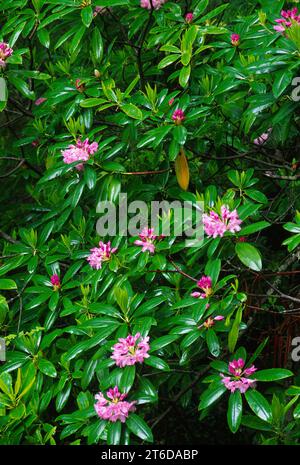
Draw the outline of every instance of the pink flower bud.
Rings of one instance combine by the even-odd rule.
[[[220,321],[224,320],[225,317],[221,315],[216,315],[218,316],[214,317],[215,322],[216,321]]]
[[[187,23],[191,23],[193,20],[193,13],[189,12],[191,13],[187,13],[185,17],[185,19]]]
[[[185,115],[183,110],[182,109],[179,109],[175,110],[172,116],[172,118],[176,125],[180,125],[185,118]]]
[[[42,97],[38,98],[37,101],[36,99],[34,103],[37,107],[38,106],[45,102],[46,100],[47,102],[47,98]]]
[[[240,39],[240,35],[238,34],[233,33],[232,35],[231,33],[231,44],[234,46],[238,46],[239,44]]]
[[[52,275],[50,279],[51,283],[53,286],[56,291],[60,286],[61,285],[59,276],[57,274],[53,274],[55,275]]]

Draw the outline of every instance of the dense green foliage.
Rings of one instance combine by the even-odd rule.
[[[0,334],[6,345],[6,361],[0,364],[0,444],[139,444],[158,440],[166,445],[175,441],[163,424],[174,425],[176,443],[189,443],[216,434],[215,416],[218,420],[218,433],[210,442],[236,441],[266,444],[298,443],[300,434],[300,378],[297,363],[290,360],[291,338],[296,337],[300,296],[297,270],[300,240],[298,136],[300,116],[297,87],[300,62],[300,25],[295,21],[283,34],[273,29],[282,9],[293,9],[298,3],[281,0],[239,1],[201,0],[167,1],[157,10],[141,8],[139,0],[0,0],[1,22],[0,39],[14,50],[0,69],[2,89],[7,83],[7,91],[0,104],[1,183]],[[170,235],[155,241],[155,252],[143,251],[133,237],[118,234],[99,238],[96,230],[98,202],[108,200],[118,205],[120,192],[127,193],[128,201],[203,201],[206,214],[213,210],[220,214],[222,205],[238,212],[242,228],[215,238],[207,236],[195,247],[187,247],[185,237]],[[95,412],[95,395],[117,386],[136,407],[124,423],[100,419]],[[120,339],[137,333],[149,337],[150,355],[144,362],[120,368],[111,357],[112,347]],[[220,373],[226,373],[229,361],[241,359],[258,369],[246,379],[257,380],[244,392],[227,390]],[[99,146],[78,171],[76,162],[65,164],[61,152],[85,138]],[[100,240],[118,249],[98,270],[91,267],[86,258]],[[202,276],[210,276],[212,283],[204,299],[190,296]],[[288,333],[286,352],[273,340]],[[184,119],[177,121],[172,116],[177,109],[183,110]],[[50,282],[52,275],[59,275],[58,286]],[[185,19],[188,12],[194,13],[191,21]]]

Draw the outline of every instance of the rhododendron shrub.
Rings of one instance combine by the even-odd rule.
[[[33,0],[0,0],[1,19],[0,38],[1,215],[0,294],[0,444],[163,444],[227,444],[234,439],[234,444],[299,444],[300,400],[298,341],[300,224],[299,97],[300,13],[296,2],[275,1],[167,0]]]

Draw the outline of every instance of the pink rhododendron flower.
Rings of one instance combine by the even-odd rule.
[[[300,24],[300,15],[298,15],[298,11],[296,7],[291,10],[282,10],[281,13],[282,18],[274,20],[278,25],[273,28],[278,32],[284,32],[286,28],[288,28],[292,26],[293,22]]]
[[[116,252],[117,248],[111,248],[111,243],[110,241],[106,244],[101,241],[99,243],[99,247],[92,248],[90,251],[91,253],[87,258],[87,260],[92,268],[97,269],[97,270],[102,268],[102,262],[104,262],[110,260],[112,254]]]
[[[61,285],[59,276],[57,274],[53,274],[50,279],[51,283],[53,286],[54,290],[57,290]]]
[[[126,394],[120,393],[117,386],[113,388],[108,390],[105,397],[101,392],[96,394],[95,398],[97,401],[94,407],[99,417],[104,420],[108,420],[112,422],[115,422],[119,420],[123,423],[125,422],[128,416],[129,412],[135,411],[135,401],[129,402],[123,400],[126,398]]]
[[[205,298],[209,297],[212,293],[212,282],[211,277],[207,276],[202,276],[202,277],[197,283],[197,287],[203,290],[204,292],[202,293],[197,291],[192,293],[191,295],[192,297],[201,298]]]
[[[172,116],[173,121],[178,125],[182,123],[183,120],[184,122],[185,116],[184,111],[182,109],[178,109],[176,110],[175,110]]]
[[[144,359],[149,357],[148,350],[149,352],[150,347],[148,343],[149,339],[149,336],[142,338],[139,332],[134,335],[135,336],[130,335],[125,338],[119,338],[118,342],[113,347],[113,353],[111,358],[115,360],[116,365],[123,368],[128,365],[134,365],[137,363],[143,363]]]
[[[253,387],[253,385],[257,380],[247,378],[254,373],[257,369],[254,365],[244,370],[245,361],[241,358],[237,360],[233,360],[232,362],[229,362],[228,369],[229,373],[233,376],[226,376],[221,373],[219,374],[222,378],[222,382],[228,390],[229,389],[232,393],[239,389],[241,393],[245,393],[249,387]]]
[[[63,159],[64,163],[70,164],[76,161],[85,161],[89,160],[90,156],[96,152],[98,148],[98,142],[89,143],[89,138],[84,141],[78,140],[75,145],[69,145],[68,149],[62,151]],[[83,164],[78,164],[75,168],[79,170],[83,168]]]
[[[37,107],[38,106],[45,102],[46,100],[47,102],[47,98],[42,97],[38,98],[37,101],[36,99],[34,103]]]
[[[205,321],[204,323],[197,327],[200,328],[205,327],[207,329],[212,328],[210,327],[214,326],[216,321],[222,321],[225,317],[221,315],[217,315],[216,317],[208,317]]]
[[[150,0],[142,0],[140,1],[140,5],[143,9],[144,8],[151,10],[152,8],[156,10],[157,10],[167,1],[165,0],[152,0],[152,6]]]
[[[232,33],[230,39],[231,37],[231,44],[234,46],[238,46],[239,44],[240,39],[240,35],[238,34]]]
[[[261,134],[258,138],[254,139],[253,143],[256,145],[263,145],[269,138],[272,131],[272,128],[269,128],[266,133]]]
[[[158,237],[158,236],[154,234],[154,229],[152,228],[147,228],[147,227],[142,230],[143,231],[139,234],[140,240],[135,240],[134,243],[135,245],[142,246],[142,252],[146,252],[147,250],[151,253],[154,253],[155,249],[155,245],[154,242]]]
[[[6,65],[6,59],[12,55],[13,51],[13,49],[9,47],[9,45],[8,43],[0,42],[0,68],[2,67],[3,69]]]
[[[203,214],[203,218],[204,230],[206,234],[210,237],[216,238],[218,236],[223,237],[224,233],[227,231],[233,232],[232,233],[240,231],[240,225],[242,222],[239,218],[238,214],[236,209],[230,212],[227,205],[221,205],[221,217],[216,212],[212,211],[208,214]]]
[[[194,17],[193,13],[190,12],[186,14],[185,19],[187,23],[191,23],[193,21],[193,17]]]

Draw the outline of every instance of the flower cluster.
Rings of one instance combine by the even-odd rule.
[[[13,51],[13,49],[9,47],[9,44],[2,42],[0,42],[0,68],[2,67],[3,69],[6,65],[6,59],[12,55]]]
[[[57,274],[53,274],[50,279],[51,283],[53,286],[54,290],[58,290],[59,289],[61,285],[59,276]]]
[[[152,228],[147,228],[147,227],[143,229],[139,235],[140,239],[134,241],[134,245],[142,246],[142,252],[146,252],[147,250],[151,253],[154,253],[155,249],[155,245],[154,242],[158,237],[158,236],[154,234],[154,229]]]
[[[218,236],[223,237],[224,233],[227,231],[233,232],[232,233],[240,231],[240,225],[242,222],[239,218],[238,214],[236,209],[230,212],[227,205],[221,205],[221,217],[216,212],[212,211],[208,214],[203,214],[203,221],[205,233],[210,237],[216,238]]]
[[[126,366],[134,365],[137,363],[143,363],[144,359],[149,357],[148,350],[149,352],[150,347],[148,343],[149,337],[147,336],[142,338],[139,332],[134,335],[129,335],[125,338],[119,338],[118,342],[113,347],[113,353],[111,357],[115,361],[116,365],[122,368]]]
[[[151,10],[152,8],[156,10],[157,10],[168,0],[142,0],[140,1],[140,5],[143,9],[144,8]]]
[[[214,317],[208,317],[203,324],[202,324],[198,326],[199,329],[203,327],[207,329],[212,328],[210,327],[214,326],[216,321],[222,321],[225,317],[221,315],[218,315]]]
[[[101,393],[96,394],[95,398],[97,402],[94,406],[96,412],[101,419],[110,421],[115,422],[119,420],[123,423],[125,422],[128,416],[129,412],[135,411],[134,401],[130,402],[124,401],[126,394],[120,393],[117,386],[113,388],[108,390],[106,394],[107,398]]]
[[[96,269],[98,270],[102,268],[102,262],[110,260],[112,254],[116,252],[117,248],[111,248],[111,242],[106,243],[106,244],[101,241],[99,243],[99,247],[92,248],[90,251],[91,253],[87,258],[87,260],[92,268]]]
[[[179,125],[184,121],[185,117],[184,111],[182,109],[179,109],[175,110],[172,116],[172,118],[176,125]]]
[[[286,28],[288,28],[292,26],[293,22],[298,22],[296,23],[300,24],[300,16],[296,7],[291,10],[282,10],[281,13],[282,18],[276,19],[275,22],[279,24],[273,27],[278,32],[284,32]]]
[[[67,149],[62,151],[63,159],[64,163],[70,164],[76,161],[85,161],[89,160],[90,156],[95,153],[98,149],[98,142],[89,143],[89,139],[85,139],[85,141],[78,140],[75,145],[71,144]],[[77,170],[83,170],[83,163],[76,165]]]
[[[229,373],[233,376],[224,376],[221,372],[220,375],[222,378],[222,382],[228,390],[229,390],[233,393],[235,390],[239,390],[241,393],[245,393],[249,387],[254,387],[253,385],[257,380],[247,378],[257,370],[254,365],[250,367],[243,370],[245,362],[242,358],[237,359],[239,360],[234,360],[228,364],[228,369]]]
[[[234,46],[238,46],[240,42],[239,43],[240,39],[240,35],[235,33],[231,34],[231,44]]]
[[[197,287],[204,291],[205,292],[200,292],[196,291],[191,294],[192,297],[201,298],[205,298],[209,297],[212,293],[212,281],[211,277],[207,276],[203,276],[197,283]]]

